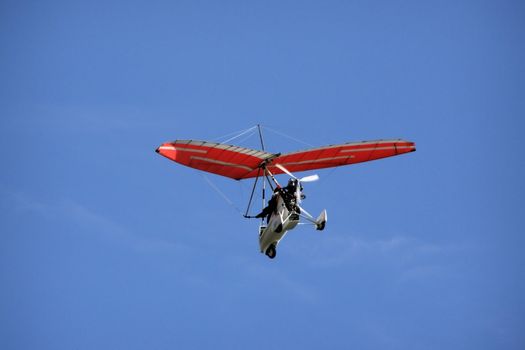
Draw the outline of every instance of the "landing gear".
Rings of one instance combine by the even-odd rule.
[[[276,256],[276,248],[275,244],[271,244],[267,249],[265,253],[270,259],[274,259]]]
[[[262,235],[266,228],[266,227],[265,225],[261,225],[259,228],[259,237],[261,237],[261,235]]]

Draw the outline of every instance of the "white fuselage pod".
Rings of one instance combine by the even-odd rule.
[[[271,214],[270,219],[266,227],[262,231],[259,236],[260,250],[264,253],[273,243],[276,247],[279,242],[289,230],[293,229],[299,222],[299,216],[297,213],[291,212],[287,208],[281,195],[278,194],[276,210]]]

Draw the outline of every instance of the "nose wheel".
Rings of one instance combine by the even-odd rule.
[[[276,248],[275,244],[271,244],[267,249],[265,253],[270,259],[274,259],[276,256]]]

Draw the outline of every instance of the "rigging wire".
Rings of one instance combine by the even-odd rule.
[[[228,139],[220,143],[224,144],[238,138],[243,135],[244,135],[249,132],[254,130],[258,127],[256,126],[254,126],[244,131],[239,134]]]
[[[211,181],[205,174],[202,174],[203,179],[207,182],[209,186],[215,190],[226,202],[242,216],[244,216],[244,215],[238,207],[212,182]]]
[[[264,126],[265,129],[270,131],[278,135],[285,137],[294,141],[305,145],[311,147],[315,147],[315,146],[299,139],[293,137],[281,132],[271,128],[267,126]]]
[[[241,134],[247,131],[256,127],[257,126],[253,126],[247,129],[244,129],[232,132],[226,134],[212,139],[211,141],[219,141],[220,139],[227,138],[233,135],[236,135]],[[221,143],[223,143],[222,141]]]
[[[248,135],[241,139],[242,140],[236,141],[237,146],[238,145],[242,145],[242,143],[252,137],[253,137],[253,136],[256,132],[255,128],[254,130],[251,131]]]

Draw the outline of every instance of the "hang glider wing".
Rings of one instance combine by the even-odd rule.
[[[342,144],[325,146],[306,150],[289,153],[278,156],[272,159],[270,164],[268,164],[268,169],[273,173],[278,175],[284,172],[274,165],[279,164],[285,167],[289,171],[294,172],[333,167],[352,164],[369,161],[401,154],[415,151],[415,143],[403,140],[378,140],[374,141],[353,142]]]
[[[403,140],[385,140],[353,142],[342,144],[325,146],[281,155],[252,149],[212,142],[191,140],[178,140],[162,144],[156,151],[167,158],[186,166],[238,180],[250,178],[262,175],[261,165],[265,162],[268,169],[274,174],[282,174],[283,172],[276,164],[284,166],[288,171],[297,172],[354,164],[402,154],[415,151],[415,143]]]
[[[167,158],[186,166],[238,180],[257,176],[259,172],[263,174],[259,168],[260,164],[266,160],[275,156],[274,154],[257,150],[212,142],[191,140],[178,140],[162,144],[156,151]]]

